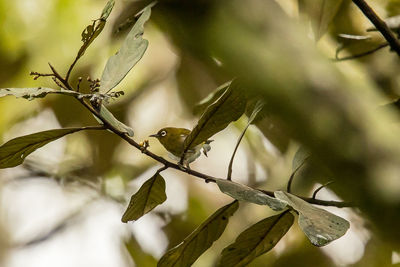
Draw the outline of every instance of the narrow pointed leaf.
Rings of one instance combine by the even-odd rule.
[[[238,88],[238,83],[235,79],[230,85],[228,89],[212,104],[204,112],[198,122],[198,123],[184,141],[184,150],[195,147],[205,141],[213,135],[224,129],[232,122],[237,120],[244,113],[246,105],[246,98],[242,92],[242,88]]]
[[[90,127],[78,127],[74,128],[69,128],[49,130],[27,135],[19,137],[12,139],[0,146],[0,168],[5,168],[14,167],[23,163],[23,162],[26,157],[37,149],[68,134],[83,130],[104,129],[99,127],[98,128]]]
[[[307,13],[311,20],[312,27],[315,35],[315,39],[319,40],[327,30],[329,25],[337,13],[343,0],[299,0],[299,9],[303,12]]]
[[[234,243],[225,248],[222,252],[218,266],[228,266],[233,267],[246,266],[257,257],[271,250],[287,232],[293,224],[294,216],[288,211],[282,213],[262,220],[248,228],[238,236]]]
[[[101,105],[100,110],[100,115],[109,123],[115,128],[122,132],[126,133],[127,135],[132,137],[134,134],[133,129],[130,127],[121,122],[117,119],[114,116],[104,105]]]
[[[128,207],[123,215],[121,220],[125,223],[129,221],[137,220],[145,214],[149,212],[157,206],[163,203],[167,198],[165,191],[165,181],[163,177],[157,172],[153,177],[146,181],[137,192],[132,196]]]
[[[102,75],[99,89],[100,93],[107,93],[121,82],[121,81],[128,73],[138,62],[142,57],[146,50],[148,45],[148,41],[142,38],[144,31],[144,25],[146,21],[150,18],[151,10],[151,6],[147,6],[144,10],[130,32],[129,32],[120,49],[114,56],[110,57],[106,64],[105,68]]]
[[[216,179],[216,182],[219,188],[223,193],[228,195],[237,200],[249,202],[260,205],[268,205],[272,209],[276,211],[281,211],[287,206],[285,202],[281,201],[280,200],[269,196],[260,191],[238,183],[231,181],[223,179]]]
[[[103,10],[100,18],[102,20],[106,20],[109,16],[115,4],[115,0],[109,0]]]
[[[321,247],[326,245],[342,236],[346,233],[350,226],[348,221],[323,209],[318,208],[295,196],[289,193],[281,191],[277,191],[274,196],[283,201],[299,212],[299,218],[298,222],[301,229],[309,239],[313,245]]]
[[[42,98],[46,96],[48,94],[62,94],[74,96],[78,96],[80,94],[79,93],[62,89],[58,90],[50,88],[41,87],[37,87],[35,88],[0,88],[0,97],[9,96],[7,95],[12,95],[18,98],[24,98],[30,100],[32,100],[36,98]]]
[[[235,201],[219,209],[205,221],[178,245],[170,250],[162,257],[158,263],[157,267],[190,266],[221,236],[225,229],[231,216],[235,213],[239,206],[239,202]]]

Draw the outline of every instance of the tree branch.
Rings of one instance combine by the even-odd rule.
[[[394,34],[389,28],[383,20],[379,18],[379,17],[369,5],[363,0],[352,0],[354,4],[358,6],[358,7],[363,13],[372,23],[388,42],[392,50],[395,51],[400,57],[400,43],[398,39],[396,38]]]

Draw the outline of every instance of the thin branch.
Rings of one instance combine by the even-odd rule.
[[[312,196],[313,199],[316,199],[317,194],[319,191],[333,183],[335,181],[329,181],[329,182],[322,185],[315,190]]]
[[[48,64],[54,75],[65,87],[65,89],[73,91],[72,87],[71,87],[67,81],[63,78],[62,77],[50,63],[48,63]]]
[[[287,184],[287,192],[290,193],[291,193],[291,188],[295,175],[297,172],[304,164],[309,158],[309,156],[307,156],[299,166],[294,170],[290,176],[290,177]]]
[[[365,51],[367,52],[362,52],[362,53],[349,56],[340,58],[336,54],[336,58],[332,60],[336,62],[342,61],[349,60],[350,60],[363,57],[368,55],[372,54],[377,51],[390,45],[387,42],[382,44],[381,44],[375,48],[371,50]]]
[[[379,18],[379,17],[369,5],[363,0],[352,0],[354,4],[358,6],[358,7],[363,13],[372,23],[388,42],[392,50],[395,51],[400,57],[400,43],[399,41],[383,20]]]
[[[70,66],[67,72],[65,79],[66,82],[68,82],[70,75],[72,71],[72,70],[79,59],[80,58],[79,55],[80,54],[78,54],[73,62]]]
[[[307,202],[311,204],[313,204],[323,206],[334,206],[339,208],[350,207],[354,207],[356,203],[350,202],[334,201],[330,201],[317,199],[306,197],[301,196],[293,194],[294,195]],[[275,197],[274,192],[260,189],[257,189],[260,191],[271,197]]]
[[[232,170],[234,158],[241,141],[244,136],[246,132],[246,131],[250,125],[251,122],[249,122],[246,126],[244,130],[242,132],[237,142],[233,152],[229,163],[227,176],[227,180],[231,181]]]
[[[124,133],[120,131],[111,125],[100,115],[96,109],[82,99],[76,99],[79,101],[91,112],[102,121],[107,128],[123,139],[131,145],[139,150],[143,153],[164,165],[165,166],[159,170],[163,170],[168,168],[172,168],[177,170],[202,179],[206,182],[214,182],[215,184],[218,178],[208,175],[189,169],[177,164],[171,162],[153,153],[148,150],[143,150],[141,145],[136,142]],[[324,206],[347,207],[351,207],[355,204],[348,202],[328,201],[298,196],[300,198],[310,203]],[[260,190],[262,192],[270,196],[274,197],[274,192],[270,191]]]

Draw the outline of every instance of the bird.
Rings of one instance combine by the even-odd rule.
[[[180,163],[180,160],[184,151],[184,142],[186,138],[191,132],[189,129],[183,128],[167,127],[161,129],[155,134],[150,135],[149,137],[154,137],[158,139],[158,140],[169,153],[169,156]],[[185,155],[183,162],[186,167],[190,170],[189,164],[198,158],[201,154],[201,151],[207,158],[207,154],[211,149],[210,143],[214,140],[208,140],[192,148],[188,149]]]

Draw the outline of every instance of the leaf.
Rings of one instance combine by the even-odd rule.
[[[107,62],[101,78],[99,91],[102,93],[107,93],[120,83],[121,81],[143,56],[146,50],[148,45],[148,41],[142,38],[144,31],[144,25],[146,21],[150,18],[151,10],[151,6],[147,6],[135,24],[130,32],[129,32],[120,49],[116,54],[109,58]]]
[[[122,217],[121,221],[125,223],[129,221],[137,220],[145,214],[149,212],[153,209],[158,205],[163,203],[167,198],[165,191],[165,182],[162,176],[157,172],[154,176],[145,182],[138,191],[132,196],[129,204],[125,212]]]
[[[215,134],[224,129],[233,121],[236,121],[244,113],[246,105],[246,99],[236,81],[233,81],[225,92],[211,105],[207,108],[199,120],[198,123],[184,141],[184,152],[202,143]]]
[[[342,236],[346,233],[350,226],[348,221],[323,209],[318,208],[295,196],[286,192],[280,191],[275,191],[275,197],[283,201],[284,201],[294,209],[299,212],[299,218],[298,222],[301,229],[309,239],[313,245],[320,247],[326,245]]]
[[[223,193],[228,195],[237,200],[249,202],[260,205],[268,205],[272,209],[276,211],[282,210],[286,207],[286,203],[279,200],[275,198],[269,196],[260,191],[238,183],[231,181],[223,179],[216,179],[216,182],[219,188]]]
[[[231,267],[246,266],[257,257],[271,250],[288,231],[292,225],[295,217],[288,211],[282,213],[262,220],[243,231],[236,239],[234,243],[225,248],[222,252],[220,262],[219,260],[218,266],[233,266]]]
[[[92,24],[87,26],[83,31],[81,35],[81,39],[83,43],[83,44],[79,50],[76,58],[75,61],[79,59],[79,58],[83,56],[86,50],[90,45],[99,35],[102,31],[103,30],[106,23],[106,20],[110,14],[114,6],[115,2],[114,0],[109,0],[103,10],[101,15],[99,19],[95,20]]]
[[[53,129],[23,136],[12,139],[0,146],[0,168],[5,168],[14,167],[23,163],[23,162],[26,157],[37,149],[68,134],[83,130],[94,130],[105,129],[100,127],[77,127],[75,128]]]
[[[132,137],[134,134],[133,129],[116,119],[112,113],[103,105],[101,105],[99,112],[100,114],[108,123],[121,132],[126,133],[127,135]]]
[[[233,202],[219,209],[206,220],[178,245],[170,250],[162,257],[158,263],[157,267],[182,266],[191,266],[198,258],[201,255],[222,235],[229,221],[229,218],[235,213],[239,206],[238,201],[233,201]]]
[[[302,13],[306,13],[310,18],[316,41],[320,39],[327,30],[329,25],[337,13],[343,0],[299,0],[299,9]]]
[[[206,97],[194,106],[193,113],[195,114],[199,114],[204,111],[207,107],[213,103],[219,98],[220,98],[223,93],[228,89],[231,84],[232,81],[229,81],[220,86],[211,93]]]
[[[18,98],[24,98],[29,100],[33,100],[35,98],[42,98],[46,96],[48,94],[61,94],[72,95],[76,95],[80,94],[75,92],[64,90],[65,89],[57,90],[50,88],[40,87],[36,87],[38,88],[0,88],[0,97],[3,97],[8,95],[12,95]]]
[[[100,17],[101,20],[106,20],[109,16],[115,4],[115,1],[113,0],[109,0],[106,5],[103,9],[102,13]]]

